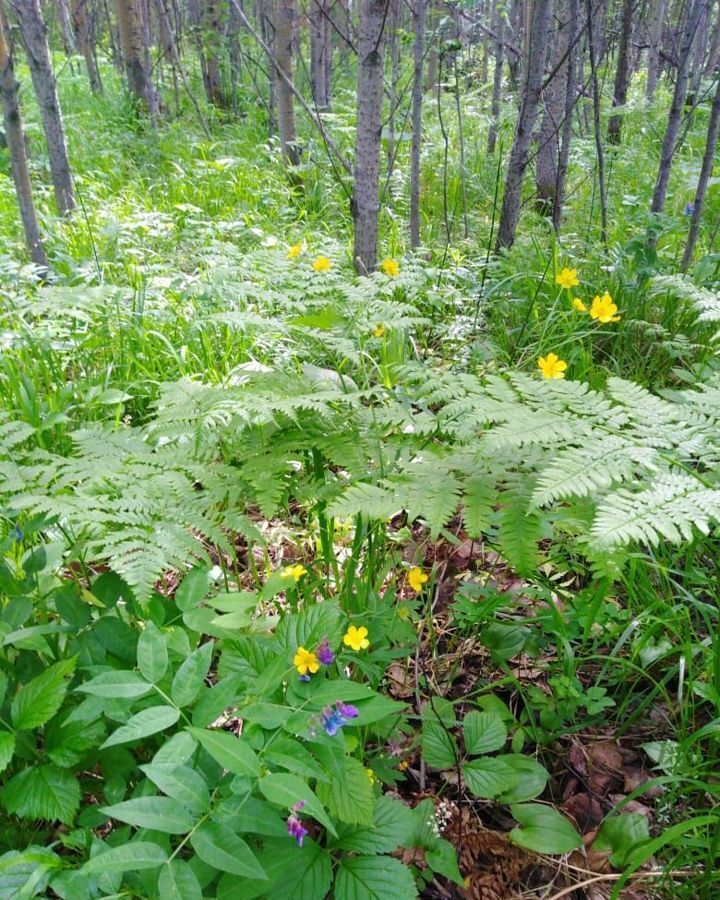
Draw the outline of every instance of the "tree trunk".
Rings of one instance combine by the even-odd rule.
[[[436,4],[437,0],[428,0],[429,6],[429,13],[427,17],[429,21],[430,34],[429,38],[430,42],[425,86],[425,90],[430,94],[434,91],[437,84],[439,72],[439,51],[438,47],[439,39],[438,29],[439,25],[439,16]]]
[[[20,25],[20,31],[28,62],[32,81],[42,120],[57,205],[60,215],[67,215],[75,209],[76,204],[61,111],[47,37],[47,28],[43,18],[39,0],[23,0],[23,2],[13,2],[13,8]]]
[[[488,135],[487,154],[494,154],[497,138],[497,133],[500,111],[503,74],[505,27],[505,18],[497,3],[494,10],[494,17],[493,21],[495,33],[495,54],[491,108],[491,121]]]
[[[205,0],[202,25],[202,42],[205,60],[205,84],[208,101],[215,106],[224,109],[229,107],[228,99],[224,90],[222,80],[220,59],[225,29],[223,21],[223,12],[220,0]]]
[[[271,13],[272,7],[272,0],[257,0],[257,12],[259,20],[260,32],[269,51],[266,53],[268,74],[268,129],[271,136],[278,132],[277,119],[277,74],[273,57],[275,36]],[[233,3],[233,9],[236,9]]]
[[[617,63],[612,104],[613,108],[623,107],[626,103],[632,71],[631,58],[631,41],[635,0],[623,0],[620,37],[618,46]],[[607,139],[609,143],[619,144],[621,140],[622,114],[613,114],[609,121]]]
[[[578,51],[576,43],[581,30],[579,0],[569,0],[569,17],[570,21],[569,50],[566,73],[565,102],[562,130],[562,137],[558,162],[557,179],[555,201],[553,211],[553,225],[556,231],[560,229],[565,193],[565,188],[568,165],[570,144],[572,137],[573,114],[576,102],[577,84],[577,63]]]
[[[705,76],[712,77],[718,67],[720,60],[720,2],[718,2],[712,34],[707,59],[705,65]]]
[[[68,0],[57,0],[57,16],[65,47],[66,53],[69,57],[76,52],[75,34],[72,26],[70,11],[68,5]]]
[[[586,0],[586,11],[588,23],[588,52],[590,64],[593,111],[593,128],[596,151],[598,178],[598,186],[601,214],[601,240],[604,245],[607,241],[607,197],[606,190],[604,149],[601,128],[601,94],[598,77],[597,68],[601,58],[595,42],[598,35],[597,24],[594,20],[593,9],[593,0]]]
[[[412,132],[410,190],[410,240],[412,249],[416,249],[420,243],[420,167],[422,136],[423,70],[425,43],[425,23],[428,0],[415,0],[413,15],[415,37],[414,50],[414,70],[412,94]]]
[[[689,70],[692,57],[692,49],[696,31],[708,0],[691,0],[689,6],[678,52],[678,66],[673,97],[661,151],[660,162],[650,210],[654,213],[662,212],[665,202],[673,158],[675,153],[688,84]]]
[[[389,0],[389,7],[388,16],[390,68],[391,70],[389,96],[389,114],[387,122],[387,145],[388,179],[392,176],[395,167],[396,145],[396,118],[398,110],[398,87],[400,76],[400,43],[398,31],[400,24],[400,0]]]
[[[119,35],[127,78],[130,90],[139,104],[147,110],[153,128],[157,123],[158,105],[157,96],[148,70],[145,63],[145,52],[142,22],[136,0],[115,0]]]
[[[284,77],[277,78],[276,87],[278,110],[278,128],[283,156],[289,165],[297,166],[299,162],[299,151],[296,132],[294,96],[290,86],[293,82],[293,48],[296,13],[295,0],[275,0],[274,35],[274,53],[277,66]]]
[[[12,55],[5,36],[4,10],[0,9],[0,101],[2,101],[5,136],[9,154],[12,174],[26,241],[31,258],[43,271],[47,271],[48,263],[42,242],[34,204],[25,147],[25,140],[18,100],[19,84],[15,78]]]
[[[520,108],[514,139],[509,159],[498,232],[497,249],[513,245],[520,210],[523,177],[529,161],[529,150],[541,95],[552,16],[553,0],[535,0],[528,38],[527,62]]]
[[[356,151],[354,174],[354,191],[352,201],[352,210],[354,222],[354,261],[356,269],[361,275],[375,270],[377,259],[379,204],[379,166],[381,143],[385,36],[384,32],[386,0],[360,0],[359,11]]]
[[[652,100],[660,71],[660,54],[663,24],[668,0],[654,0],[648,34],[648,50],[646,96],[648,102]]]
[[[72,15],[73,26],[76,37],[76,42],[84,56],[91,90],[95,94],[102,94],[102,84],[95,54],[94,27],[93,15],[89,0],[73,0]]]
[[[566,0],[558,0],[554,24],[551,30],[555,35],[550,54],[550,79],[543,92],[543,116],[539,134],[536,161],[536,185],[540,212],[554,216],[557,189],[560,146],[560,138],[567,88],[572,25]]]
[[[311,80],[313,96],[316,107],[321,111],[329,109],[330,102],[328,74],[330,70],[329,59],[332,49],[329,17],[330,13],[330,5],[328,0],[310,0],[309,15],[311,62]]]

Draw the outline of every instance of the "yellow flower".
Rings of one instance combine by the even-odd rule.
[[[621,316],[617,315],[618,309],[610,294],[605,292],[603,296],[596,295],[593,300],[590,311],[590,317],[596,320],[603,324],[620,321]]]
[[[400,268],[398,260],[388,257],[381,263],[381,267],[384,274],[391,278],[395,277],[399,274]]]
[[[418,593],[422,591],[423,586],[428,580],[428,575],[423,572],[419,567],[413,567],[408,574],[408,582],[411,588]]]
[[[379,338],[383,337],[385,333],[385,325],[379,324],[374,327],[373,333],[374,337]]]
[[[290,247],[287,254],[287,258],[292,260],[297,258],[301,254],[303,250],[303,245],[302,241],[300,241]]]
[[[585,304],[582,299],[575,297],[572,301],[572,307],[575,311],[580,312],[586,312],[587,308]]]
[[[578,286],[580,282],[577,276],[577,270],[564,267],[556,276],[556,283],[566,289],[570,289],[575,286]]]
[[[293,578],[296,583],[298,582],[303,575],[307,574],[307,570],[302,564],[295,564],[297,565],[288,566],[283,569],[282,574],[282,578]]]
[[[369,647],[370,643],[368,639],[368,629],[363,626],[358,627],[350,625],[347,631],[343,638],[343,643],[355,651],[358,652]]]
[[[293,658],[293,664],[301,676],[309,673],[314,674],[320,669],[320,664],[315,653],[307,650],[301,646],[297,651]]]
[[[328,257],[320,255],[312,262],[312,267],[315,271],[325,273],[330,271],[332,267],[332,263]]]
[[[398,770],[403,771],[407,770],[409,767],[410,763],[408,759],[404,759],[399,762],[398,767],[397,765]]]
[[[545,379],[564,379],[567,367],[567,363],[557,357],[556,353],[550,353],[545,357],[540,357],[538,361],[538,365]]]
[[[374,785],[376,782],[376,776],[372,768],[365,768],[365,772],[371,785]]]

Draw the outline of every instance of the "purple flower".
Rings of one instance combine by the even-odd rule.
[[[690,217],[694,214],[695,206],[693,202],[689,201],[685,205],[683,212],[684,215]]]
[[[304,682],[310,682],[311,678],[310,674],[299,675],[299,681]]]
[[[332,737],[336,735],[338,731],[342,728],[346,721],[342,714],[336,710],[331,708],[328,708],[323,711],[321,719],[323,727],[328,735]]]
[[[299,847],[301,847],[303,842],[304,836],[308,834],[308,830],[303,825],[299,818],[293,813],[286,820],[288,835],[295,838]]]
[[[331,665],[335,659],[335,655],[329,645],[328,638],[325,636],[316,649],[316,656],[320,663],[326,666]]]
[[[358,717],[359,713],[358,709],[352,705],[343,703],[342,701],[336,701],[335,706],[338,713],[346,719]]]

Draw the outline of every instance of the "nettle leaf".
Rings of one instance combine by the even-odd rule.
[[[519,803],[538,797],[544,790],[550,776],[544,766],[536,761],[522,754],[505,754],[497,758],[512,768],[516,777],[516,783],[509,789],[502,792],[497,798],[501,803]]]
[[[610,863],[616,868],[624,867],[632,850],[637,844],[650,839],[647,817],[640,813],[624,813],[605,819],[593,843],[593,849],[600,850],[611,849]]]
[[[557,854],[568,853],[582,845],[582,838],[568,820],[554,808],[540,804],[516,804],[511,807],[511,815],[520,824],[510,832],[509,837],[513,843],[539,853]]]
[[[284,808],[289,809],[299,802],[303,802],[303,813],[311,816],[326,827],[331,834],[336,837],[337,833],[322,804],[309,786],[301,779],[295,775],[279,773],[274,773],[263,777],[258,784],[261,791],[268,800]]]
[[[471,755],[478,755],[502,749],[507,739],[507,729],[499,715],[491,712],[482,712],[472,711],[465,716],[463,723],[463,733],[466,752]]]
[[[0,897],[16,900],[37,896],[46,889],[48,877],[52,869],[62,868],[62,860],[49,850],[32,844],[22,851],[12,850],[0,855]]]
[[[180,765],[157,763],[153,763],[139,766],[142,772],[165,794],[179,803],[190,812],[200,814],[207,812],[210,807],[210,795],[206,781],[199,772],[185,765]]]
[[[147,796],[135,798],[112,805],[100,808],[101,813],[109,817],[114,818],[138,828],[145,828],[160,831],[167,834],[183,834],[188,832],[193,828],[194,819],[179,802],[168,797]]]
[[[398,860],[385,856],[368,857],[358,856],[343,859],[338,870],[333,890],[333,900],[414,900],[418,895],[414,878],[409,869]]]
[[[207,730],[190,727],[187,730],[222,767],[235,774],[240,775],[259,776],[261,767],[260,760],[247,741],[228,732],[216,730]]]
[[[167,862],[167,855],[164,849],[157,844],[152,842],[137,841],[118,846],[96,854],[83,866],[81,871],[87,875],[97,875],[108,873],[153,869]]]
[[[77,687],[77,691],[95,696],[119,699],[135,699],[146,695],[153,689],[152,685],[138,672],[126,670],[112,670],[103,673]]]
[[[50,764],[27,767],[5,784],[0,795],[7,812],[24,819],[44,819],[50,821],[59,821],[67,825],[71,824],[80,803],[81,792],[79,784],[71,772]]]
[[[259,896],[277,898],[284,900],[326,900],[332,881],[332,869],[329,855],[325,849],[307,837],[300,848],[286,835],[280,839],[266,841],[264,848],[258,856],[269,880],[255,881],[227,874],[220,879],[217,890],[217,900],[250,900]]]
[[[14,728],[18,730],[29,730],[43,725],[53,717],[60,707],[66,695],[69,678],[75,668],[76,656],[54,664],[19,690],[13,699],[11,707],[11,718]]]
[[[349,824],[368,824],[372,822],[374,806],[374,793],[368,774],[360,761],[352,757],[346,760],[346,768],[342,779],[336,779],[317,785],[317,794],[320,800],[334,817]]]
[[[459,752],[455,739],[449,732],[446,726],[434,718],[426,719],[422,725],[422,734],[421,738],[422,754],[427,764],[435,768],[442,769],[453,768],[457,763]]]
[[[172,683],[171,694],[173,701],[180,707],[185,707],[191,705],[197,697],[204,683],[212,662],[214,643],[210,641],[201,646],[185,659],[177,671]]]
[[[4,771],[11,761],[15,751],[15,735],[7,731],[0,731],[0,772]]]
[[[202,889],[192,868],[184,860],[174,859],[161,869],[158,881],[158,891],[163,900],[202,900]]]
[[[485,758],[474,760],[464,765],[462,771],[469,790],[477,797],[492,799],[512,789],[517,783],[518,778],[514,768],[499,758]]]
[[[294,651],[300,646],[304,646],[308,649],[314,648],[326,636],[331,646],[337,646],[342,638],[345,622],[345,617],[337,604],[328,602],[311,606],[296,615],[289,615],[282,619],[276,629],[275,636],[280,645],[286,649]]]
[[[148,621],[139,637],[137,645],[137,661],[139,670],[145,679],[154,684],[161,681],[167,670],[169,660],[166,642],[162,633],[152,621]]]
[[[161,705],[145,709],[131,717],[125,725],[119,728],[101,745],[101,749],[116,745],[133,741],[161,732],[175,724],[180,716],[180,711],[172,707]]]
[[[391,853],[399,847],[411,846],[415,825],[413,811],[402,801],[383,795],[376,801],[372,824],[370,827],[355,827],[341,830],[339,839],[333,842],[334,847],[364,855]]]
[[[247,843],[235,834],[229,826],[209,820],[201,824],[190,837],[190,843],[201,860],[216,869],[255,880],[267,880],[266,873]]]

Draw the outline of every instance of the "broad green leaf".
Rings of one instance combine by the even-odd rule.
[[[160,682],[168,669],[168,651],[164,636],[152,621],[148,621],[139,637],[137,645],[137,661],[140,672],[146,680],[154,684]]]
[[[539,853],[554,854],[568,853],[582,845],[582,839],[576,830],[567,819],[555,809],[549,806],[528,803],[511,805],[511,815],[520,824],[510,832],[509,837],[513,843]]]
[[[321,781],[326,781],[328,776],[316,760],[300,741],[291,737],[282,736],[270,743],[264,753],[264,757],[267,763],[280,767],[296,774]]]
[[[358,700],[355,702],[360,716],[347,722],[347,727],[361,727],[378,722],[390,716],[394,716],[399,720],[407,708],[406,704],[393,700],[385,695],[377,695],[366,700]]]
[[[414,829],[414,821],[411,809],[401,801],[383,794],[376,802],[372,825],[368,827],[355,827],[341,830],[339,839],[333,842],[334,847],[364,855],[391,853],[399,847],[410,846]]]
[[[4,771],[10,762],[15,752],[15,735],[10,732],[2,730],[0,733],[0,772]]]
[[[463,720],[463,733],[466,752],[471,755],[478,755],[492,752],[503,748],[507,739],[507,730],[503,721],[497,714],[490,712],[484,712],[470,711]]]
[[[247,843],[235,834],[229,826],[209,820],[201,824],[192,834],[190,840],[193,848],[201,860],[216,869],[252,879],[261,880],[266,879],[265,872]]]
[[[448,841],[439,837],[431,847],[425,850],[425,859],[427,863],[433,871],[438,873],[458,885],[464,888],[465,884],[462,875],[458,867],[457,858],[457,853],[454,846]]]
[[[0,795],[7,812],[25,819],[36,819],[57,820],[68,825],[72,823],[80,802],[80,786],[71,772],[50,764],[43,764],[25,768],[5,784]]]
[[[593,843],[593,849],[598,850],[610,849],[613,853],[610,857],[610,863],[616,868],[621,868],[626,865],[628,857],[634,846],[650,838],[647,817],[640,813],[625,813],[605,819]]]
[[[18,730],[29,730],[43,725],[53,717],[63,702],[68,687],[67,680],[75,669],[76,657],[53,664],[19,690],[13,699],[11,707],[11,718],[14,728]]]
[[[337,836],[336,831],[324,808],[317,797],[308,785],[301,779],[295,775],[280,773],[274,773],[261,778],[258,784],[261,791],[268,800],[284,808],[290,809],[301,800],[304,804],[303,813],[311,816],[326,827],[333,836]]]
[[[308,683],[294,682],[293,687],[296,695],[303,700],[309,699],[311,703],[320,706],[324,706],[340,700],[346,703],[353,703],[363,700],[369,700],[379,695],[366,685],[348,680],[332,680],[318,681],[314,684],[312,680]]]
[[[180,716],[180,711],[172,707],[161,705],[143,710],[131,717],[125,725],[119,728],[101,745],[101,749],[120,744],[137,740],[165,730],[175,724]]]
[[[173,701],[180,707],[190,706],[196,698],[203,685],[211,664],[214,645],[212,641],[208,641],[196,650],[185,660],[178,669],[172,683],[171,694]]]
[[[138,698],[146,695],[153,689],[151,684],[137,672],[126,670],[112,670],[104,672],[87,682],[78,686],[77,691],[97,696],[118,699],[129,699]]]
[[[207,812],[210,807],[210,795],[206,781],[199,772],[187,766],[170,764],[153,763],[140,766],[141,771],[165,794],[178,802],[190,812],[201,814]]]
[[[188,762],[197,748],[197,742],[185,730],[174,734],[169,739],[164,742],[160,748],[155,754],[152,761],[153,763],[162,764],[182,765]]]
[[[194,824],[194,819],[179,802],[168,797],[152,796],[134,798],[113,805],[99,808],[104,815],[132,825],[136,828],[145,828],[159,831],[168,834],[183,834],[189,832]]]
[[[398,860],[385,856],[376,856],[368,857],[358,856],[343,859],[338,870],[333,891],[333,900],[414,900],[418,894],[413,876],[409,869]]]
[[[24,900],[41,894],[45,895],[45,890],[49,876],[53,869],[59,869],[62,865],[61,859],[49,850],[35,845],[32,845],[21,851],[12,850],[0,855],[0,897],[15,900]]]
[[[485,758],[481,759],[475,759],[463,766],[462,771],[469,790],[477,797],[491,799],[509,791],[517,784],[518,778],[515,769],[500,758]]]
[[[125,844],[95,855],[83,866],[82,871],[86,874],[99,875],[106,872],[110,873],[141,870],[155,868],[167,862],[167,855],[164,849],[155,843],[138,841]]]
[[[240,709],[239,714],[243,719],[260,725],[265,728],[272,729],[283,727],[294,710],[288,707],[269,703],[260,702],[245,706]]]
[[[426,719],[422,725],[422,735],[421,739],[422,755],[427,764],[438,769],[445,769],[454,767],[459,757],[459,752],[454,737],[450,734],[445,726],[436,719]]]
[[[360,761],[350,756],[346,761],[345,771],[342,779],[337,779],[317,785],[317,796],[333,817],[350,824],[368,825],[372,822],[374,806],[374,793],[368,774]]]
[[[498,800],[503,803],[519,803],[533,799],[541,794],[545,788],[549,777],[547,770],[535,760],[521,754],[505,754],[496,758],[511,766],[517,779],[515,785],[498,796]]]
[[[256,776],[260,774],[260,760],[246,741],[227,732],[216,730],[207,730],[190,727],[186,729],[222,767],[235,774],[242,775]]]
[[[198,567],[190,570],[177,589],[175,596],[175,601],[178,607],[182,612],[186,612],[200,605],[206,596],[209,590],[209,574],[207,569]]]
[[[202,900],[202,889],[192,868],[184,860],[174,859],[161,869],[158,881],[158,890],[161,900]]]
[[[277,627],[275,634],[276,639],[283,648],[293,652],[300,646],[311,648],[320,643],[324,637],[328,638],[330,645],[334,647],[339,645],[346,621],[345,616],[336,603],[319,603],[306,608],[298,614],[283,617]],[[287,588],[289,581],[283,578],[282,589]]]
[[[281,839],[266,841],[259,858],[269,880],[255,881],[228,874],[224,875],[218,883],[217,900],[251,900],[260,896],[280,900],[324,900],[328,897],[332,879],[332,871],[330,857],[326,850],[307,837],[300,848],[286,835]]]

